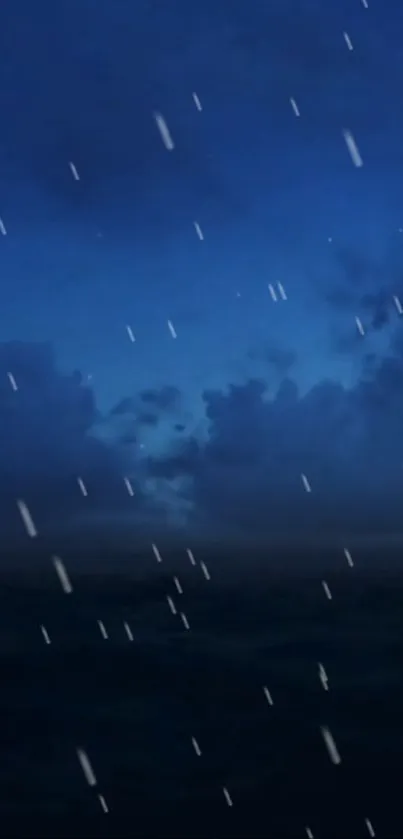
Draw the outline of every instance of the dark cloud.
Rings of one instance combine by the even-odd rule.
[[[5,12],[0,8],[0,63],[3,78],[8,79],[0,94],[4,125],[0,148],[0,170],[4,181],[16,174],[39,187],[66,216],[93,221],[95,204],[109,231],[133,236],[141,221],[141,236],[169,233],[192,214],[195,193],[199,210],[217,204],[216,215],[237,216],[245,212],[245,199],[238,195],[231,181],[212,160],[209,151],[183,106],[191,95],[182,69],[187,66],[189,77],[205,76],[208,69],[200,55],[200,39],[210,44],[212,33],[215,43],[210,55],[217,69],[221,66],[220,35],[225,37],[225,21],[221,21],[221,32],[213,29],[219,20],[211,7],[210,14],[194,7],[190,15],[188,4],[182,0],[169,10],[141,0],[133,7],[126,3],[100,4],[87,0],[60,0],[57,6],[49,0],[39,0],[35,7],[27,0],[18,0]],[[174,156],[168,160],[153,118],[153,111],[168,113],[169,125],[174,137],[180,137]],[[171,205],[169,214],[157,199],[162,186],[174,186],[178,199]],[[67,163],[73,160],[81,176],[79,184],[73,180]],[[111,194],[119,196],[111,212]],[[211,70],[215,82],[218,74]]]
[[[142,426],[156,427],[164,415],[173,413],[178,409],[181,397],[180,391],[175,387],[166,385],[159,389],[149,389],[142,391],[136,396],[122,398],[110,411],[106,420],[106,425],[114,429],[114,437],[125,445],[136,442],[140,433]]]
[[[191,437],[176,441],[164,456],[132,460],[122,435],[114,436],[110,446],[93,436],[99,418],[92,391],[83,383],[80,372],[65,376],[57,371],[51,349],[47,346],[16,343],[0,345],[0,430],[3,443],[0,464],[0,509],[6,522],[3,531],[6,536],[23,529],[16,510],[16,498],[25,499],[40,529],[58,521],[93,512],[129,512],[141,523],[152,506],[143,496],[142,481],[145,477],[170,482],[183,479],[177,498],[192,503],[187,526],[211,538],[244,536],[262,542],[277,533],[304,534],[336,533],[343,539],[344,534],[400,529],[400,496],[403,482],[403,337],[397,334],[393,346],[393,354],[381,361],[366,352],[361,380],[350,391],[333,382],[323,382],[302,396],[291,378],[284,378],[274,398],[269,398],[264,381],[252,380],[243,385],[230,385],[227,392],[207,391],[203,394],[209,428],[206,440]],[[147,392],[142,404],[171,403],[168,389]],[[134,499],[128,496],[122,476],[129,475],[136,492]],[[90,493],[84,500],[77,487],[77,478],[81,476]],[[159,526],[163,528],[167,517],[161,499],[158,508]],[[304,491],[302,474],[307,476],[313,492]],[[7,374],[13,374],[19,390],[13,390]]]
[[[149,426],[155,427],[159,422],[159,418],[157,415],[150,412],[142,412],[138,417],[139,424]]]
[[[392,295],[390,289],[381,288],[377,292],[364,294],[360,301],[361,308],[369,314],[371,327],[374,331],[378,331],[389,324],[391,315]]]
[[[366,334],[370,333],[379,332],[390,327],[396,317],[396,307],[393,299],[396,293],[396,285],[389,287],[381,287],[373,291],[369,291],[364,294],[355,296],[348,292],[344,293],[343,289],[335,290],[327,295],[327,300],[332,307],[346,313],[350,327],[336,330],[333,326],[332,347],[338,353],[350,353],[362,348],[362,337],[358,331],[355,318],[359,316],[363,324]]]
[[[144,499],[138,487],[135,498],[129,497],[123,481],[130,462],[122,459],[116,446],[109,446],[95,437],[93,431],[99,419],[93,393],[83,382],[81,374],[63,375],[56,368],[51,346],[14,342],[0,345],[0,436],[2,442],[0,464],[0,510],[4,537],[12,533],[23,533],[16,511],[16,499],[23,498],[31,510],[39,531],[48,525],[103,510],[140,511]],[[89,491],[86,499],[81,495],[77,482],[80,476]],[[18,390],[13,389],[8,373],[13,376]]]
[[[145,390],[140,393],[140,398],[142,402],[151,405],[160,411],[168,411],[176,408],[180,399],[180,392],[176,387],[170,386],[165,386],[158,390]]]
[[[238,532],[252,539],[266,539],[276,533],[338,533],[341,538],[351,532],[366,533],[374,531],[401,530],[401,496],[403,489],[403,356],[395,355],[378,362],[367,353],[363,377],[354,389],[347,390],[337,383],[322,382],[305,395],[299,396],[296,385],[290,380],[284,380],[274,399],[267,399],[264,382],[252,381],[242,386],[231,386],[228,392],[205,392],[204,398],[210,426],[208,441],[203,445],[191,439],[172,455],[149,464],[152,474],[169,479],[182,476],[187,479],[186,494],[193,502],[195,519],[206,533],[233,536]],[[307,476],[313,490],[309,495],[304,489],[301,474]]]
[[[381,254],[376,258],[369,253],[350,246],[337,247],[332,251],[337,279],[325,292],[324,298],[336,312],[349,313],[353,316],[357,315],[365,319],[366,330],[377,332],[390,325],[392,317],[396,312],[394,297],[401,297],[403,293],[403,276],[401,264],[401,251],[400,244],[395,238],[385,242]]]
[[[62,207],[71,207],[75,218],[82,213],[94,220],[94,203],[98,203],[98,216],[105,219],[112,191],[118,181],[126,199],[114,203],[106,228],[116,219],[116,232],[126,223],[133,237],[133,220],[142,219],[141,237],[151,224],[154,233],[188,218],[195,201],[199,211],[217,205],[216,218],[243,214],[249,209],[250,197],[233,186],[233,182],[214,159],[217,143],[198,130],[197,115],[188,113],[189,79],[205,93],[207,102],[217,93],[230,102],[246,89],[251,105],[263,102],[270,110],[288,98],[291,81],[298,77],[300,88],[312,89],[312,80],[346,80],[344,97],[338,97],[344,117],[345,97],[353,87],[356,121],[372,114],[366,97],[357,96],[337,33],[343,30],[346,14],[360,16],[360,66],[377,93],[387,77],[393,103],[394,84],[398,88],[398,73],[384,73],[400,59],[393,14],[383,41],[388,43],[387,53],[369,34],[358,6],[354,14],[349,2],[324,5],[318,1],[300,8],[293,0],[254,4],[252,11],[243,0],[212,0],[199,4],[178,0],[172,5],[138,0],[134,5],[127,2],[102,3],[91,0],[35,0],[17,0],[0,8],[0,48],[2,79],[1,104],[3,119],[0,166],[3,179],[15,170],[54,196]],[[153,110],[165,111],[174,136],[179,138],[175,153],[168,160],[152,119]],[[174,184],[180,199],[158,210],[154,199],[162,184]],[[73,182],[67,161],[74,160],[82,176],[79,184]],[[316,99],[309,116],[310,121],[322,118]]]

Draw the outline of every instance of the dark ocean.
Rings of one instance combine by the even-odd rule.
[[[351,837],[403,837],[403,573],[399,572],[400,552],[396,547],[391,562],[385,552],[377,566],[366,562],[363,550],[353,568],[341,557],[325,571],[331,599],[324,593],[322,569],[317,557],[308,574],[301,556],[282,574],[282,556],[219,557],[212,552],[203,554],[208,580],[195,550],[195,567],[183,551],[157,564],[151,549],[143,556],[129,552],[112,555],[64,557],[74,591],[66,596],[49,559],[27,572],[28,555],[20,558],[25,570],[5,571],[0,576],[0,836],[61,837],[305,837]],[[332,763],[321,732],[324,725],[331,732],[342,762]],[[97,783],[89,786],[76,750],[80,749],[87,755]],[[320,663],[326,672],[327,691],[319,674]]]

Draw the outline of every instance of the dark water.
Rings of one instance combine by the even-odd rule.
[[[403,576],[341,566],[326,576],[333,598],[328,601],[321,586],[321,573],[268,575],[248,556],[250,575],[215,574],[214,555],[206,563],[212,577],[208,582],[199,568],[174,569],[184,591],[177,593],[169,562],[141,580],[130,574],[130,557],[124,571],[71,575],[75,591],[66,597],[51,567],[38,574],[3,574],[0,580],[0,836],[255,837],[304,837],[308,825],[315,837],[369,837],[365,819],[371,821],[377,837],[403,837],[402,777],[403,773]],[[321,735],[321,725],[329,726],[343,762],[332,765]],[[86,750],[98,782],[94,789],[87,784],[76,753],[77,746]],[[330,681],[326,693],[318,676],[318,662],[323,664]],[[179,614],[172,615],[166,596],[171,595]],[[274,705],[268,705],[262,686],[268,686]],[[97,793],[102,793],[110,812],[104,813]],[[178,611],[186,614],[191,629],[186,630]],[[195,737],[203,754],[196,755],[191,739]],[[134,641],[128,640],[123,623],[128,622]],[[41,625],[45,626],[52,643],[45,644]],[[103,622],[109,638],[102,637],[97,621]],[[234,806],[227,805],[222,787],[226,787]]]

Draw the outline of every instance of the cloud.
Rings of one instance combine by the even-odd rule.
[[[1,439],[0,478],[0,511],[2,515],[2,532],[5,537],[21,533],[22,525],[16,511],[16,499],[23,498],[29,506],[39,531],[48,526],[105,510],[129,510],[133,514],[140,512],[145,502],[140,488],[136,487],[135,498],[129,497],[123,478],[130,465],[126,452],[124,460],[118,447],[101,441],[93,433],[99,419],[93,392],[83,381],[81,374],[77,371],[70,375],[62,375],[56,368],[52,350],[49,345],[13,342],[0,345],[0,431]],[[82,496],[77,481],[80,476],[83,481],[89,496]]]
[[[400,527],[400,503],[403,475],[403,336],[396,334],[389,357],[380,360],[371,352],[365,353],[361,379],[350,391],[337,383],[324,381],[302,396],[291,378],[283,379],[274,397],[268,395],[265,382],[255,379],[241,385],[230,384],[226,391],[206,391],[203,396],[209,428],[206,440],[173,432],[173,443],[159,457],[139,452],[134,440],[112,432],[108,443],[97,437],[99,418],[94,396],[78,371],[64,376],[57,370],[50,346],[14,342],[0,345],[0,431],[3,444],[0,462],[0,506],[6,539],[23,531],[16,507],[16,498],[25,499],[41,532],[56,522],[73,521],[100,514],[128,514],[140,528],[150,519],[162,531],[172,519],[171,512],[184,510],[182,524],[187,530],[212,539],[244,538],[263,543],[276,535],[339,534],[397,531]],[[170,409],[181,399],[178,390],[168,387],[121,401],[109,417],[110,421],[138,404]],[[130,498],[122,477],[129,474],[136,496]],[[76,478],[83,479],[89,495],[82,497]],[[301,476],[306,475],[312,491],[307,494]]]
[[[387,339],[391,339],[394,326],[398,318],[395,297],[401,299],[403,294],[403,279],[400,255],[396,239],[386,245],[381,256],[375,257],[350,246],[335,247],[333,265],[337,278],[325,292],[324,297],[332,312],[331,339],[332,349],[338,354],[352,354],[360,356],[363,349],[363,344],[356,325],[356,317],[360,318],[367,336],[386,332]]]
[[[193,506],[193,522],[206,534],[234,538],[237,533],[253,540],[265,540],[276,534],[362,533],[400,530],[403,483],[403,365],[402,342],[398,343],[394,354],[380,361],[367,353],[361,379],[355,388],[349,390],[336,383],[323,382],[301,397],[293,380],[285,379],[274,398],[269,399],[263,381],[253,380],[244,385],[230,385],[228,392],[208,391],[204,398],[209,425],[209,435],[205,445],[193,439],[175,446],[171,455],[149,462],[150,472],[171,481],[182,476],[184,480],[184,493]],[[312,492],[306,493],[301,475],[307,476]]]
[[[201,444],[196,438],[192,437],[177,446],[176,452],[172,446],[170,453],[165,456],[159,457],[153,457],[151,456],[147,458],[147,472],[150,477],[155,478],[163,478],[167,480],[173,480],[178,477],[193,476],[197,474],[199,467],[202,463],[204,452]]]
[[[390,290],[385,288],[381,288],[377,292],[364,294],[360,302],[362,308],[369,314],[371,327],[374,331],[378,331],[382,329],[390,323],[391,313],[393,303],[392,300],[392,294]]]
[[[151,389],[145,390],[140,393],[140,399],[142,402],[152,406],[159,411],[166,411],[174,409],[177,407],[180,397],[180,392],[176,387],[170,386],[165,386],[160,389]]]

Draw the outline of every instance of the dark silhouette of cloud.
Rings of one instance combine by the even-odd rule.
[[[333,308],[342,312],[346,312],[363,315],[367,329],[377,332],[390,325],[394,308],[393,297],[397,292],[396,283],[394,286],[382,287],[360,294],[349,289],[341,287],[333,289],[326,294],[326,300]]]
[[[151,405],[160,411],[167,411],[176,408],[180,399],[180,392],[176,387],[170,386],[165,386],[162,388],[157,390],[155,389],[145,390],[140,393],[140,398],[142,402]]]
[[[108,445],[100,440],[92,433],[99,420],[94,395],[77,371],[70,375],[62,375],[56,368],[52,350],[49,345],[12,342],[0,345],[0,434],[2,442],[0,464],[0,512],[2,516],[2,531],[4,536],[23,533],[23,527],[16,510],[16,499],[24,499],[30,508],[39,532],[44,527],[59,522],[66,523],[75,516],[82,517],[104,510],[129,510],[133,514],[140,512],[145,502],[139,487],[136,487],[135,497],[129,497],[123,481],[130,464],[126,452],[124,460],[116,445]],[[87,497],[81,495],[77,480],[80,476],[89,492]]]
[[[375,258],[350,246],[334,248],[334,265],[338,279],[325,291],[324,298],[335,316],[331,328],[331,347],[336,354],[360,354],[363,348],[362,338],[357,329],[355,318],[359,317],[363,325],[366,335],[387,331],[389,335],[399,317],[394,298],[403,299],[403,279],[400,253],[396,239],[386,245],[382,257]]]
[[[363,295],[360,302],[363,309],[369,314],[371,327],[374,331],[378,331],[382,329],[390,323],[392,304],[393,306],[392,295],[390,289],[381,288],[376,292]]]
[[[170,385],[166,385],[159,389],[150,389],[144,390],[134,396],[122,398],[109,412],[103,421],[103,426],[109,433],[110,439],[117,441],[124,446],[135,445],[141,435],[142,427],[155,428],[164,417],[176,414],[180,406],[181,395],[178,389]]]
[[[353,389],[346,389],[337,383],[323,381],[302,396],[291,378],[284,378],[273,398],[268,395],[265,382],[253,379],[242,385],[230,385],[226,391],[205,391],[204,399],[208,429],[208,437],[177,435],[161,457],[138,452],[135,434],[112,433],[108,443],[96,437],[100,419],[93,393],[77,370],[69,376],[58,373],[50,346],[14,342],[0,345],[0,428],[3,445],[0,463],[0,506],[6,539],[24,532],[15,501],[25,499],[40,531],[60,521],[68,522],[99,514],[119,514],[142,526],[153,516],[154,532],[163,530],[169,519],[160,482],[174,486],[174,497],[190,506],[186,527],[188,532],[203,534],[205,539],[246,537],[252,542],[265,542],[277,534],[336,534],[342,539],[352,533],[365,534],[400,531],[403,479],[403,336],[395,334],[389,356],[380,361],[372,352],[365,353],[361,379]],[[167,388],[118,403],[129,408],[134,404],[171,406],[181,397],[175,389]],[[122,478],[129,475],[135,494],[130,498]],[[76,478],[81,477],[88,490],[88,497],[81,496]],[[313,491],[306,493],[301,476],[305,474]],[[18,389],[14,389],[7,374],[11,373]],[[149,482],[157,482],[150,496]]]
[[[142,412],[138,418],[138,422],[143,425],[155,427],[159,422],[159,418],[157,415],[150,412]]]
[[[293,380],[284,379],[274,399],[268,399],[263,381],[250,381],[245,385],[230,385],[228,392],[205,392],[204,399],[210,424],[208,440],[203,444],[193,439],[174,449],[171,456],[149,462],[150,473],[171,480],[181,477],[185,479],[184,495],[193,502],[194,521],[205,534],[233,537],[238,533],[254,540],[264,540],[276,533],[336,533],[340,534],[397,531],[401,528],[401,498],[403,490],[403,365],[402,342],[397,342],[394,355],[377,362],[371,354],[367,354],[361,379],[355,388],[348,390],[336,383],[322,382],[301,397]],[[312,492],[305,492],[301,475],[307,476]]]

